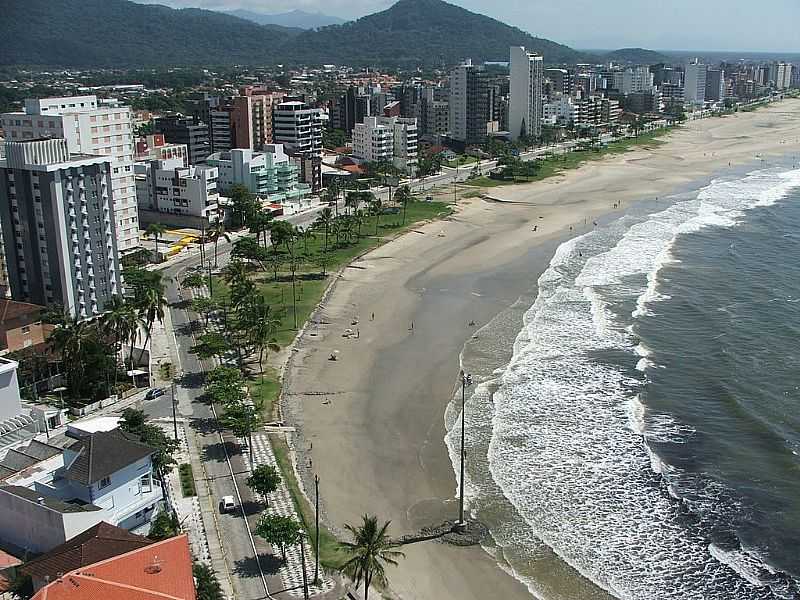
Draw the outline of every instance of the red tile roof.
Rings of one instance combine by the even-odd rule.
[[[101,522],[46,553],[24,564],[21,568],[20,572],[36,577],[41,580],[56,580],[59,575],[150,545],[154,542],[145,537],[133,534],[124,529],[105,522]]]
[[[0,551],[0,570],[20,565],[22,561],[16,557],[1,550]]]
[[[196,600],[191,559],[187,536],[184,534],[72,571],[41,589],[32,599],[36,600]]]

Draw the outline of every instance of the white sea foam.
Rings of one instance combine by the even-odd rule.
[[[643,360],[642,368],[651,368],[659,357],[639,343],[622,324],[615,323],[608,306],[625,301],[637,304],[632,318],[644,316],[654,303],[665,298],[658,293],[658,272],[674,259],[672,253],[677,237],[710,226],[732,227],[747,209],[772,203],[800,184],[800,170],[784,175],[762,170],[737,181],[714,181],[693,199],[680,202],[631,226],[601,251],[585,260],[575,261],[576,239],[562,245],[539,282],[539,293],[514,344],[514,357],[502,375],[494,399],[493,429],[488,455],[492,476],[532,531],[575,569],[623,600],[654,598],[700,600],[768,598],[762,587],[713,555],[707,543],[676,520],[675,503],[653,484],[653,471],[669,479],[670,469],[649,447],[648,442],[683,442],[695,432],[666,415],[651,414],[634,394],[640,382],[618,367],[596,360],[598,352],[626,350]],[[668,486],[669,495],[679,497],[676,488]]]

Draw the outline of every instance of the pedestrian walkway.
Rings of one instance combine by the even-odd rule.
[[[286,561],[281,568],[279,573],[285,589],[290,589],[287,594],[298,597],[303,597],[303,568],[300,544],[286,548]],[[298,518],[293,501],[287,485],[281,485],[276,491],[269,495],[269,501],[265,513]],[[253,451],[253,467],[266,464],[271,466],[280,471],[267,433],[257,432],[252,435]],[[321,581],[319,585],[313,585],[313,575],[314,555],[309,543],[305,545],[305,561],[310,595],[315,595],[327,593],[335,587],[335,582],[332,577],[321,572],[320,577]],[[242,447],[246,446],[246,440],[240,439]]]
[[[178,468],[181,464],[191,464],[186,433],[186,422],[182,419],[178,424],[178,434],[179,446],[174,455],[176,466],[165,476],[169,504],[177,515],[181,530],[188,534],[190,546],[194,559],[210,566],[212,565],[207,533],[203,521],[198,495],[185,497],[180,483],[180,474]],[[155,423],[170,437],[174,437],[174,426],[172,420],[166,419],[160,419]],[[198,474],[194,474],[195,479]]]

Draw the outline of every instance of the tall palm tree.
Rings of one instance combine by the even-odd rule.
[[[218,246],[219,238],[223,237],[226,241],[230,242],[231,238],[226,232],[225,224],[220,218],[218,220],[210,224],[208,230],[208,235],[214,239],[214,268],[218,268]]]
[[[118,357],[121,351],[121,343],[130,339],[132,335],[132,332],[136,332],[138,328],[138,318],[131,304],[125,302],[121,296],[114,295],[106,307],[106,311],[103,315],[100,322],[102,331],[114,339],[114,346],[115,356]],[[118,381],[118,369],[114,370],[114,384],[116,388]]]
[[[166,233],[167,229],[163,224],[157,223],[151,223],[146,230],[146,234],[151,237],[155,238],[155,254],[158,262],[158,249],[159,239]]]
[[[333,211],[329,207],[325,207],[320,213],[314,225],[324,229],[324,251],[327,252],[328,248],[328,237],[331,225],[333,221]]]
[[[384,587],[388,583],[385,571],[385,565],[398,566],[398,558],[403,558],[404,554],[396,549],[401,545],[392,541],[388,536],[387,531],[390,521],[385,522],[382,526],[378,525],[377,517],[364,514],[362,518],[362,524],[358,527],[348,524],[344,527],[353,535],[353,542],[340,542],[342,549],[351,557],[341,566],[341,571],[355,582],[357,589],[364,581],[364,600],[368,600],[369,589],[373,581]]]
[[[141,361],[145,348],[151,337],[152,328],[155,322],[163,323],[167,301],[164,295],[164,289],[163,285],[149,287],[144,291],[140,300],[138,308],[139,316],[144,322],[146,330],[146,335],[140,355],[139,360]]]
[[[382,201],[379,196],[375,196],[372,201],[370,206],[371,210],[376,217],[375,228],[375,236],[377,236],[379,227],[380,217],[382,210]]]
[[[413,198],[410,190],[407,185],[403,185],[398,188],[395,193],[395,201],[401,203],[403,208],[402,217],[402,225],[405,225],[406,219],[406,212],[408,203],[412,201]]]

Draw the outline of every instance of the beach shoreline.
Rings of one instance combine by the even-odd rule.
[[[477,330],[531,291],[559,243],[591,229],[595,220],[620,216],[635,201],[667,196],[680,187],[696,181],[767,156],[800,151],[800,101],[788,100],[752,113],[692,123],[665,138],[667,143],[606,158],[543,181],[491,189],[491,195],[514,203],[490,203],[476,198],[461,202],[458,212],[442,221],[426,224],[362,257],[342,272],[314,319],[297,342],[284,381],[284,413],[289,424],[299,427],[294,442],[303,478],[319,473],[325,521],[337,532],[367,512],[392,521],[392,536],[400,536],[456,517],[456,482],[445,442],[445,411],[451,399],[463,349]],[[529,589],[497,566],[496,560],[479,547],[461,548],[428,542],[410,546],[399,568],[388,571],[391,590],[400,598],[531,598]],[[345,339],[340,334],[358,320],[359,339]],[[337,350],[338,361],[327,360]]]

